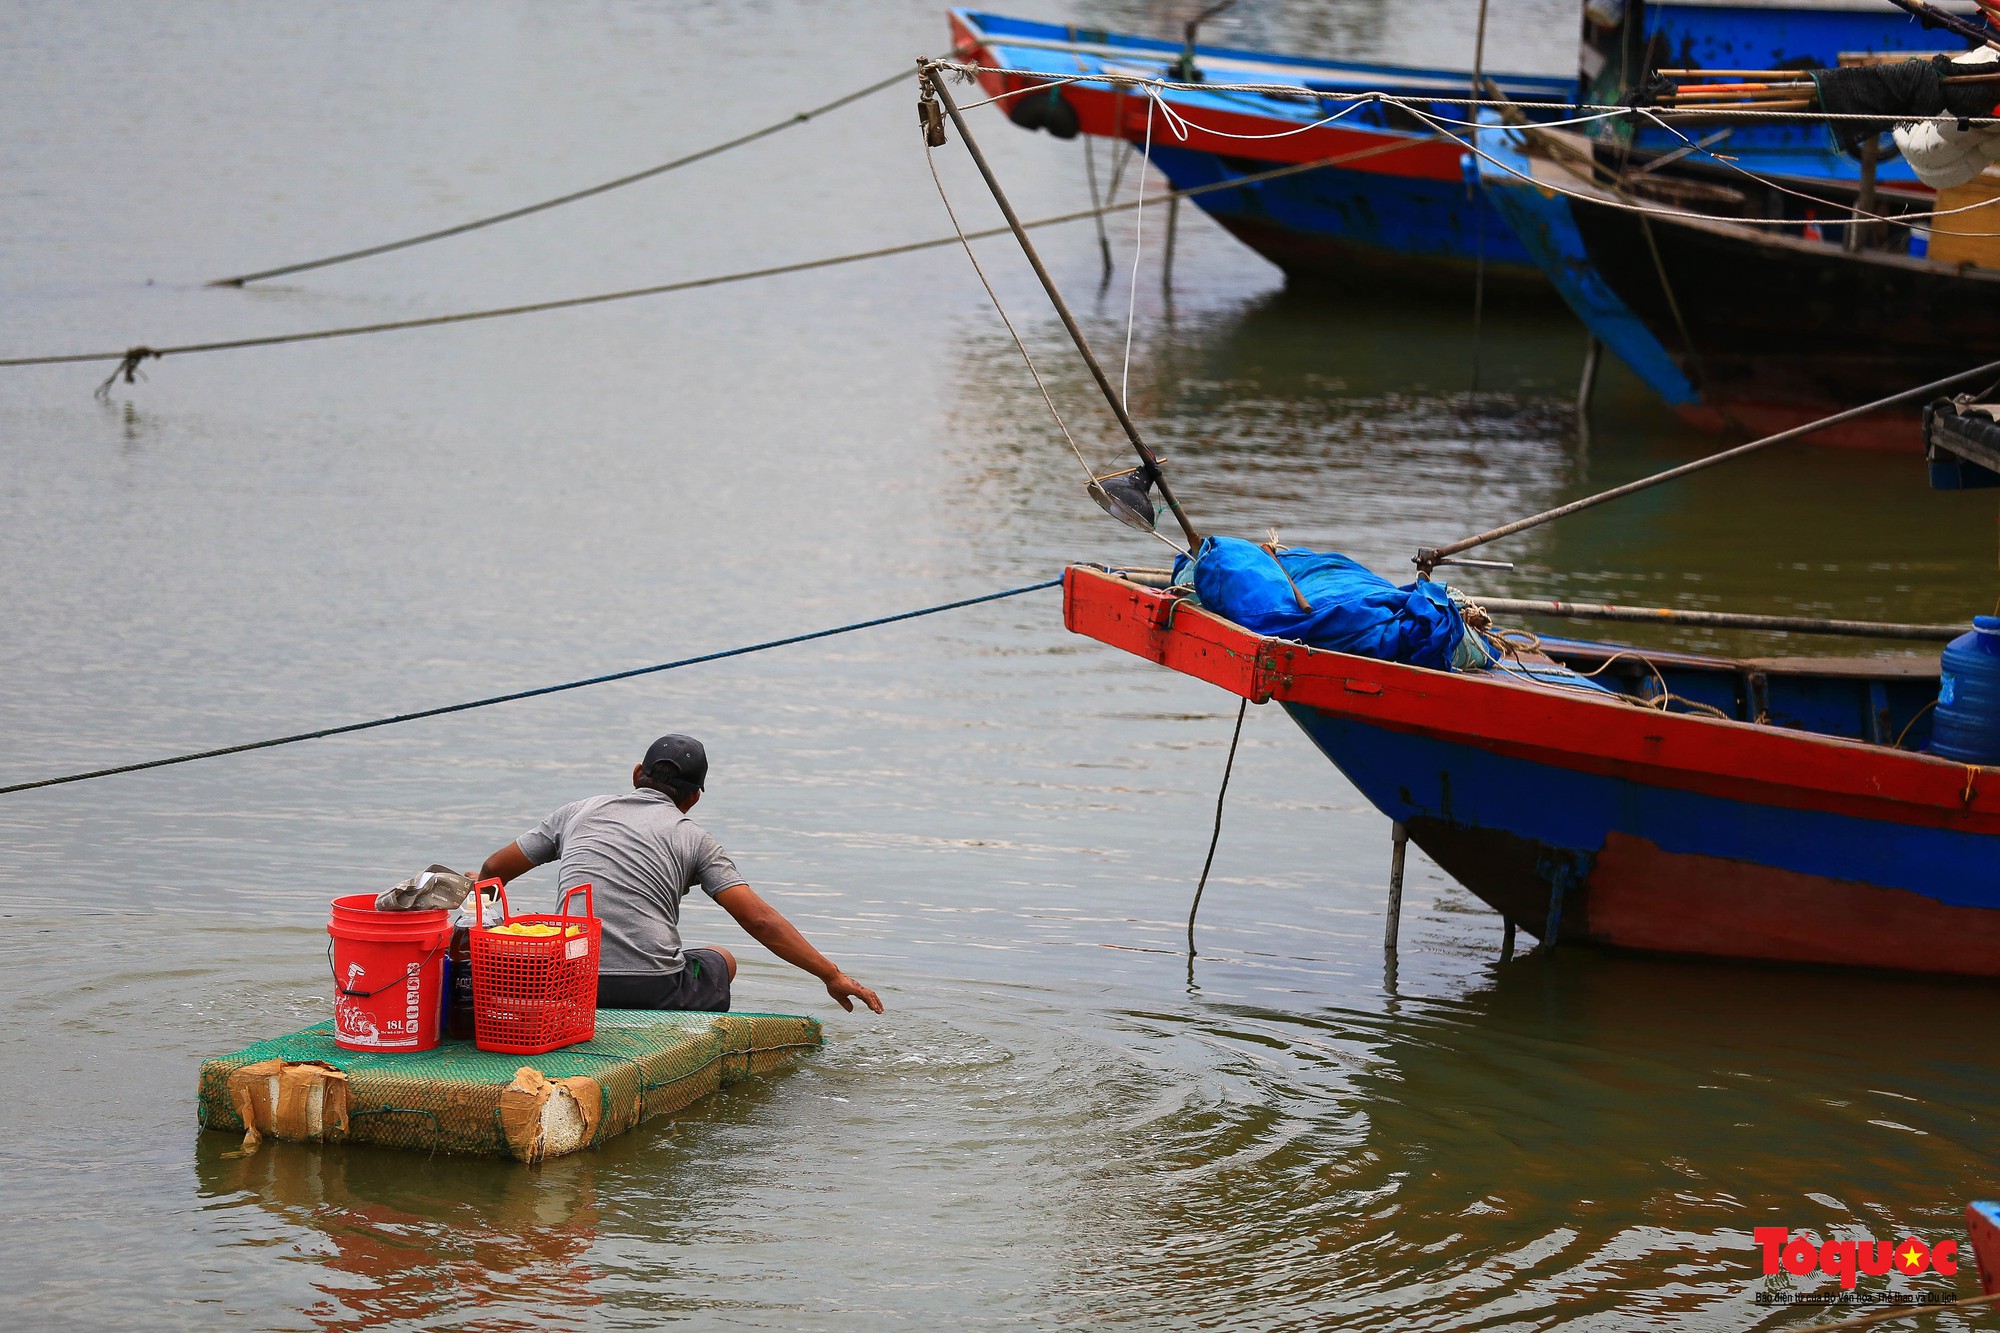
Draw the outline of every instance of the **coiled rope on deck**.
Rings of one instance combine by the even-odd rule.
[[[459,224],[381,244],[311,260],[213,280],[207,285],[240,287],[250,282],[337,265],[452,237],[575,202],[634,184],[746,145],[868,97],[911,78],[910,71],[903,71],[823,104],[748,133],[649,168],[559,196]]]
[[[1027,585],[767,641],[566,682],[520,690],[484,698],[211,749],[1,786],[0,795],[4,795],[342,735],[599,685],[849,633],[1013,597],[1058,586],[1060,577]]]

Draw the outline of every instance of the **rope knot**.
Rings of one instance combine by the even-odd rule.
[[[163,354],[149,347],[141,345],[128,348],[117,366],[95,391],[95,396],[102,400],[108,397],[110,391],[122,376],[125,383],[132,384],[139,378],[138,369],[143,360],[160,358]]]

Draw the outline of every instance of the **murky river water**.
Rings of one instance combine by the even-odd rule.
[[[1388,827],[1274,709],[1250,712],[1192,973],[1180,942],[1235,708],[1222,693],[1065,634],[1053,592],[874,632],[354,737],[0,799],[1,1294],[12,1326],[366,1328],[711,1325],[769,1328],[997,1326],[1728,1329],[1812,1322],[1760,1309],[1752,1226],[1957,1235],[1963,1201],[1995,1190],[1992,987],[1569,953],[1499,962],[1499,921],[1430,867],[1416,867],[1395,977],[1379,952]],[[94,367],[0,371],[0,783],[440,703],[772,637],[1050,577],[1068,559],[1146,560],[1149,546],[1094,510],[961,254],[945,252],[526,320],[164,361],[97,403]],[[50,4],[0,8],[0,356],[169,343],[381,320],[701,276],[935,235],[946,229],[901,90],[668,179],[476,236],[242,292],[202,279],[378,240],[617,175],[814,104],[945,45],[942,12],[921,4]],[[324,904],[439,859],[468,866],[565,799],[617,786],[647,738],[673,728],[705,737],[715,765],[703,816],[755,883],[891,1005],[884,1017],[839,1014],[805,977],[747,949],[739,1006],[822,1014],[831,1045],[800,1068],[546,1169],[277,1145],[245,1160],[192,1124],[199,1059],[326,1015]],[[1206,524],[1338,548],[1395,572],[1412,550],[1700,452],[1616,372],[1587,445],[1567,410],[1584,339],[1562,315],[1491,316],[1475,395],[1466,311],[1305,301],[1215,228],[1185,217],[1170,304],[1150,246],[1140,265],[1132,397]],[[1917,462],[1798,451],[1708,475],[1517,541],[1521,570],[1478,587],[1743,609],[1953,620],[1990,607],[1996,557],[1991,497],[1928,494]],[[1216,38],[1339,54],[1462,59],[1470,4],[1252,4]],[[1117,445],[1019,260],[989,243],[990,271],[1100,463]],[[1029,216],[1083,202],[1081,147],[1017,132],[986,111],[976,125]],[[1041,242],[1109,359],[1122,338],[1129,272],[1100,289],[1088,223]],[[1502,0],[1491,63],[1559,69],[1572,40],[1568,3]],[[1032,5],[1040,16],[1165,32],[1170,18],[1138,3]],[[938,160],[965,215],[992,216],[956,143]],[[720,912],[694,907],[693,934],[736,943]],[[1753,641],[1655,634],[1651,641],[1736,649]]]

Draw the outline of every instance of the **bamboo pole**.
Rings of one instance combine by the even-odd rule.
[[[1508,615],[1532,615],[1645,623],[1673,624],[1779,632],[1918,641],[1948,641],[1967,631],[1966,625],[1880,622],[1765,615],[1571,602],[1552,599],[1528,599],[1473,596],[1469,599],[1490,612]],[[1124,581],[1161,590],[1172,584],[1171,571],[1161,569],[1118,568],[1111,571]]]
[[[1697,106],[1743,104],[1748,105],[1796,100],[1812,100],[1815,94],[1806,90],[1772,90],[1774,91],[1745,93],[1731,91],[1690,93],[1684,92],[1663,96],[1657,104],[1668,105]]]
[[[1761,112],[1810,110],[1816,106],[1816,102],[1808,99],[1779,101],[1697,103],[1685,105],[1661,104],[1660,111],[1676,113],[1685,117],[1708,116],[1726,116],[1735,111]]]
[[[1816,89],[1817,85],[1809,81],[1779,82],[1775,81],[1704,84],[1687,85],[1677,89],[1674,95],[1742,93],[1783,91],[1792,92],[1807,89]]]
[[[1795,77],[1803,71],[1792,69],[1663,69],[1652,71],[1660,76],[1676,78],[1738,77],[1747,78],[1778,78]]]
[[[1445,557],[1455,555],[1581,511],[1816,432],[1900,404],[1929,397],[1943,389],[2000,371],[2000,360],[1995,360],[1732,448],[1647,476],[1436,548],[1421,548],[1413,561],[1425,577]]]
[[[1925,641],[1949,641],[1968,631],[1967,625],[1877,622],[1794,616],[1779,616],[1570,602],[1550,599],[1487,598],[1474,596],[1471,600],[1490,612],[1514,615],[1545,615],[1565,618],[1683,625],[1793,633]]]

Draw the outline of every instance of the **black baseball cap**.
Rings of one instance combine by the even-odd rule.
[[[680,782],[700,790],[704,788],[708,765],[704,746],[694,738],[678,734],[669,734],[659,738],[649,746],[642,763],[642,770],[649,779],[658,782]]]

